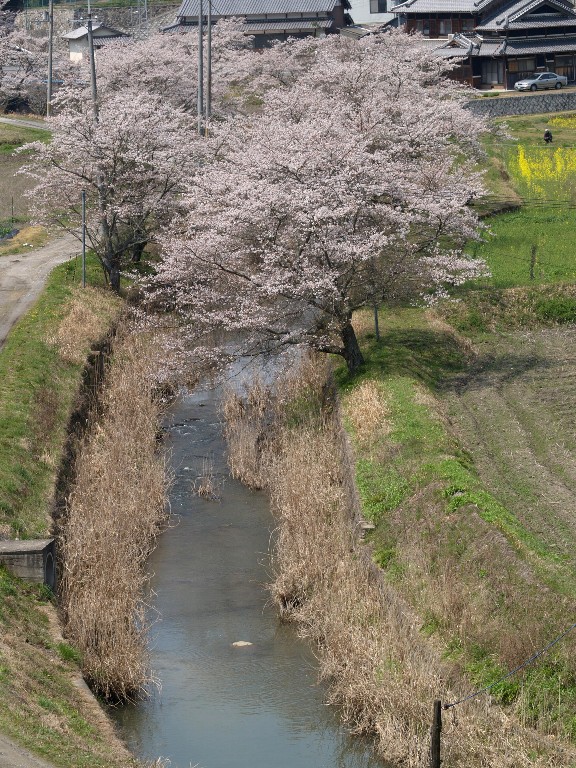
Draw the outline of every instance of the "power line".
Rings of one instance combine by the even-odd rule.
[[[576,622],[570,626],[570,627],[557,637],[545,647],[526,660],[518,666],[499,679],[479,690],[455,702],[443,705],[443,709],[446,710],[470,700],[488,691],[512,676],[533,662],[549,650],[572,631],[576,628]]]

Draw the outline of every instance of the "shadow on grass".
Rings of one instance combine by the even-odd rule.
[[[373,337],[363,340],[362,346],[366,362],[357,376],[376,376],[383,379],[396,376],[406,376],[421,382],[435,392],[460,391],[476,388],[504,386],[530,372],[536,375],[548,369],[552,362],[545,356],[536,355],[532,352],[525,354],[508,351],[497,354],[488,351],[472,357],[469,351],[464,348],[452,333],[423,328],[391,329],[377,341]],[[337,373],[339,383],[345,387],[354,380],[342,366]]]
[[[409,376],[421,381],[431,388],[436,390],[443,386],[445,381],[466,370],[468,361],[466,352],[462,349],[453,335],[449,333],[423,328],[407,328],[403,329],[393,329],[383,334],[379,341],[372,339],[365,340],[362,345],[366,360],[363,370],[360,375],[376,375],[383,378],[390,376]]]
[[[506,386],[530,373],[536,375],[549,369],[554,365],[547,357],[537,355],[506,352],[502,354],[486,354],[478,356],[463,374],[455,377],[446,384],[445,390],[451,389],[461,393],[467,390],[477,390],[485,387],[498,388]]]

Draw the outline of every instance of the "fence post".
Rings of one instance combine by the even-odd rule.
[[[442,713],[441,702],[442,701],[436,700],[433,707],[433,721],[431,731],[430,762],[430,768],[440,768],[441,764],[441,747]]]

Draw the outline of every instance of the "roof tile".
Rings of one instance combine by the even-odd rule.
[[[220,17],[264,16],[268,14],[308,13],[322,13],[331,12],[341,0],[212,0],[212,14],[215,18]],[[199,0],[184,0],[176,16],[197,17],[199,13]],[[207,10],[207,0],[204,0],[204,9]]]

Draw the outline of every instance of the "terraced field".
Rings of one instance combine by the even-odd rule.
[[[457,380],[454,390],[448,397],[451,421],[470,453],[485,485],[534,534],[564,559],[576,563],[576,327],[564,327],[517,332],[496,337],[487,343],[469,373]]]

